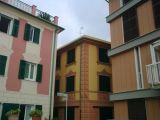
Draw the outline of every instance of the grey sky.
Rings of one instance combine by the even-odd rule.
[[[75,39],[80,36],[80,28],[83,27],[82,33],[86,35],[88,35],[110,41],[110,35],[109,26],[105,21],[105,17],[107,16],[108,12],[108,2],[107,4],[105,0],[21,0],[31,5],[33,4],[37,5],[38,9],[39,9],[48,13],[54,16],[59,16],[59,25],[65,28],[65,32],[64,30],[60,35],[59,33],[58,42],[58,47],[59,47]]]

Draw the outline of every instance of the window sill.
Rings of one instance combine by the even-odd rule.
[[[73,65],[77,64],[76,63],[75,60],[74,62],[67,64],[66,63],[66,67]]]
[[[30,44],[39,45],[39,44],[32,41],[25,41],[28,42]]]
[[[37,81],[35,80],[33,80],[25,78],[24,80],[26,81],[35,82]]]

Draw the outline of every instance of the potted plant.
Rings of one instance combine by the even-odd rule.
[[[8,118],[8,120],[19,120],[19,115],[21,111],[19,110],[21,109],[12,109],[6,113],[6,115]]]
[[[32,116],[32,120],[41,120],[42,112],[42,110],[34,109],[36,110],[32,110],[30,113],[31,118]]]

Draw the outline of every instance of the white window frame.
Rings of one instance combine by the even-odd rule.
[[[142,62],[141,58],[141,54],[140,47],[136,47],[138,48],[134,48],[135,62],[136,75],[137,85],[137,89],[144,89],[144,83],[143,74],[142,68],[142,64],[141,60]],[[140,67],[140,71],[138,70]],[[139,61],[139,65],[138,63]]]
[[[25,63],[29,65],[29,68],[28,77],[26,77],[26,69],[25,72],[25,80],[36,81],[37,69],[37,64],[31,63],[29,62]],[[31,74],[31,66],[34,65],[33,78],[31,78],[33,79],[29,78]]]
[[[12,34],[13,24],[13,18],[11,18],[2,14],[0,14],[0,21],[2,16],[8,19],[10,19],[10,24],[9,22],[7,33],[5,33],[11,35]]]

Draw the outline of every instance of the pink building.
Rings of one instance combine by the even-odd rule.
[[[0,0],[0,120],[7,120],[5,113],[11,109],[21,108],[20,120],[29,120],[29,112],[33,109],[37,108],[42,109],[43,113],[43,120],[49,117],[49,89],[51,78],[51,68],[53,59],[51,55],[55,56],[56,40],[56,35],[64,29],[57,25],[58,23],[58,17],[52,17],[48,14],[36,9],[36,6],[30,6],[18,0]]]

